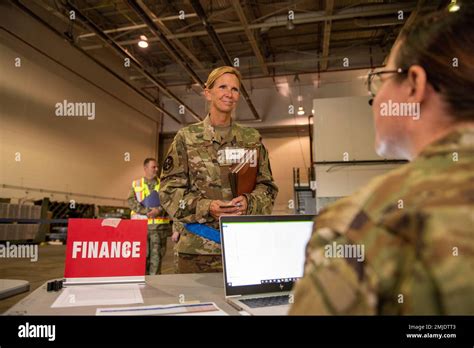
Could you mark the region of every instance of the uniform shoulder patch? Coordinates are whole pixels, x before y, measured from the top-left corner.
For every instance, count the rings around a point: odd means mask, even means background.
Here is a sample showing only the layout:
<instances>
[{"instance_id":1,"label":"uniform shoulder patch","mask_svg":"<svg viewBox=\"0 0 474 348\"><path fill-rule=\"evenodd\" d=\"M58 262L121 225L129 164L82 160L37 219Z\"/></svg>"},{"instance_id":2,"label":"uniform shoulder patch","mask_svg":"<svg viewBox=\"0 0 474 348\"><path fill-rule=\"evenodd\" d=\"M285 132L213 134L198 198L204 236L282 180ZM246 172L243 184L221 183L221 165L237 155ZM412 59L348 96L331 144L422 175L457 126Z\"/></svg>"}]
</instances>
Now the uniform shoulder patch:
<instances>
[{"instance_id":1,"label":"uniform shoulder patch","mask_svg":"<svg viewBox=\"0 0 474 348\"><path fill-rule=\"evenodd\" d=\"M164 171L168 171L172 169L173 167L173 158L172 156L168 156L165 160L163 164L163 169Z\"/></svg>"}]
</instances>

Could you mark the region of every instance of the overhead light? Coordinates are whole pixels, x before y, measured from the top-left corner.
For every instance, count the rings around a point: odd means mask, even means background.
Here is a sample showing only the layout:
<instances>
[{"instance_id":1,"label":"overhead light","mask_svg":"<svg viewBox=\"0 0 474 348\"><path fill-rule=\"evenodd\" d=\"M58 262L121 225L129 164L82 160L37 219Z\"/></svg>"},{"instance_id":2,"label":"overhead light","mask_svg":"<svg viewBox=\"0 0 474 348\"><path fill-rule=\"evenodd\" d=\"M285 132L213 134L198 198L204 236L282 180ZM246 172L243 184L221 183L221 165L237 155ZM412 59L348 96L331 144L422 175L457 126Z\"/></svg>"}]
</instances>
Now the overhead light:
<instances>
[{"instance_id":1,"label":"overhead light","mask_svg":"<svg viewBox=\"0 0 474 348\"><path fill-rule=\"evenodd\" d=\"M299 92L297 98L297 99L299 103L297 104L301 104L302 100L303 102L303 97L301 91L301 82L299 78L298 74L296 74L294 80L295 84L297 81L298 85ZM300 116L305 114L305 112L303 108L303 106L299 106L298 109L297 114L300 115Z\"/></svg>"},{"instance_id":2,"label":"overhead light","mask_svg":"<svg viewBox=\"0 0 474 348\"><path fill-rule=\"evenodd\" d=\"M460 5L457 4L457 0L451 0L451 2L448 6L448 11L451 12L455 12L459 10L460 9Z\"/></svg>"},{"instance_id":3,"label":"overhead light","mask_svg":"<svg viewBox=\"0 0 474 348\"><path fill-rule=\"evenodd\" d=\"M140 35L140 41L138 42L138 46L142 48L147 48L149 45L147 41L148 41L147 37L144 35Z\"/></svg>"},{"instance_id":4,"label":"overhead light","mask_svg":"<svg viewBox=\"0 0 474 348\"><path fill-rule=\"evenodd\" d=\"M295 26L292 19L288 19L287 24L286 26L288 30L292 30L296 27Z\"/></svg>"}]
</instances>

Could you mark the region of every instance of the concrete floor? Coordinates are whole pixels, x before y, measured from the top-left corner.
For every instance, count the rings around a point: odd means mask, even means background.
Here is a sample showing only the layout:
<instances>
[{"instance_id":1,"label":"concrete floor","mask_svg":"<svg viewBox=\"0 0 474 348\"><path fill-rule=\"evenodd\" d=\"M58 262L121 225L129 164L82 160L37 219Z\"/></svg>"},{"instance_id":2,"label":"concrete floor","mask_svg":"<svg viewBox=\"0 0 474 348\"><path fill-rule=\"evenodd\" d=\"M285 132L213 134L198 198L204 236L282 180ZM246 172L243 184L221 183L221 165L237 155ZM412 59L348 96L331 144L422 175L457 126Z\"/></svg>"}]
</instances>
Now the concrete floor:
<instances>
[{"instance_id":1,"label":"concrete floor","mask_svg":"<svg viewBox=\"0 0 474 348\"><path fill-rule=\"evenodd\" d=\"M52 279L62 278L64 275L64 266L66 247L65 245L46 245L39 245L38 252L38 262L32 262L28 259L4 258L0 259L0 279L16 279L30 281L30 291L5 299L0 300L0 313L4 313L8 309L44 283ZM173 254L173 243L169 237L168 241L166 254L162 264L162 274L168 274L174 273Z\"/></svg>"}]
</instances>

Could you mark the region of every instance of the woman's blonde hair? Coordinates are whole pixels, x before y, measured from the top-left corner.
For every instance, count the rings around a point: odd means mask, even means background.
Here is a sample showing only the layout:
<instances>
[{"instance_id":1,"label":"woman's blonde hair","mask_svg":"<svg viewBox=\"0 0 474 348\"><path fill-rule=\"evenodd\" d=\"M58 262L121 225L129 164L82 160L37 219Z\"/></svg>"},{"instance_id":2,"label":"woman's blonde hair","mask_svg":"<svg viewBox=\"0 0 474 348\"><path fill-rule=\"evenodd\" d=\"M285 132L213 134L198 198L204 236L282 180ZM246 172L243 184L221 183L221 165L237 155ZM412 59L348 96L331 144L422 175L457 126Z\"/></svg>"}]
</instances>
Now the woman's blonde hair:
<instances>
[{"instance_id":1,"label":"woman's blonde hair","mask_svg":"<svg viewBox=\"0 0 474 348\"><path fill-rule=\"evenodd\" d=\"M241 75L239 71L233 67L229 66L223 66L215 69L210 73L207 80L205 84L205 87L209 89L212 88L216 80L222 75L227 73L235 75L238 79L240 84L242 83L241 80Z\"/></svg>"}]
</instances>

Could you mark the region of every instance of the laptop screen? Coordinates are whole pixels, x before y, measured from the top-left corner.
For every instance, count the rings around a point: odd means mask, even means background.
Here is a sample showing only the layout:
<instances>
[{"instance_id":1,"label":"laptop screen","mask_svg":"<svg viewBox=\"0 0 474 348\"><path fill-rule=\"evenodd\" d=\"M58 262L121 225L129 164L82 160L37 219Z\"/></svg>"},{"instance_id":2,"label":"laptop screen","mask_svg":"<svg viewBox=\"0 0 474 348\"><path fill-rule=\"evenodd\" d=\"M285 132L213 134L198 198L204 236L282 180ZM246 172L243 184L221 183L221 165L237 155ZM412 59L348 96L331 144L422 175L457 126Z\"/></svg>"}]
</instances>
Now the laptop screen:
<instances>
[{"instance_id":1,"label":"laptop screen","mask_svg":"<svg viewBox=\"0 0 474 348\"><path fill-rule=\"evenodd\" d=\"M278 216L272 215L270 216L234 216L221 218L221 235L224 264L226 295L248 294L279 291L290 291L294 281L303 276L306 245L312 233L314 215L294 215Z\"/></svg>"}]
</instances>

